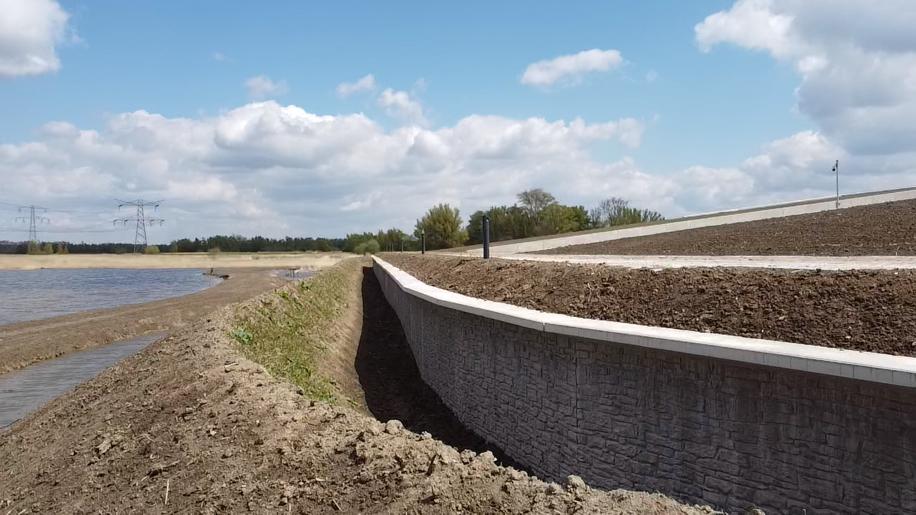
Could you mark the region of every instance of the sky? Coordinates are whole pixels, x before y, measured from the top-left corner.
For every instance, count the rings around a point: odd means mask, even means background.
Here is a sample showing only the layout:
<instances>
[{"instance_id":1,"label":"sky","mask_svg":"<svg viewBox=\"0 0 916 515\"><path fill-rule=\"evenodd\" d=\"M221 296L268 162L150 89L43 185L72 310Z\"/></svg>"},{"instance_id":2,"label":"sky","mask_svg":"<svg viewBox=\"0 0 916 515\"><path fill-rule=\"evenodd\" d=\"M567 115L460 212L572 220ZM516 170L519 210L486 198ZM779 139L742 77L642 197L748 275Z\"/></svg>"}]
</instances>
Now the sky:
<instances>
[{"instance_id":1,"label":"sky","mask_svg":"<svg viewBox=\"0 0 916 515\"><path fill-rule=\"evenodd\" d=\"M25 240L28 230L17 205L48 207L39 226L43 240L133 241L133 229L113 226L112 220L132 214L118 200L163 201L156 215L167 221L149 229L152 242L215 234L327 236L397 227L409 231L427 208L442 201L457 206L464 216L491 205L512 204L519 191L540 186L563 202L590 207L611 195L672 216L831 195L834 190L833 163L839 159L843 194L916 185L916 30L916 4L910 0L769 0L605 2L299 2L55 0L0 0L0 239Z\"/></svg>"}]
</instances>

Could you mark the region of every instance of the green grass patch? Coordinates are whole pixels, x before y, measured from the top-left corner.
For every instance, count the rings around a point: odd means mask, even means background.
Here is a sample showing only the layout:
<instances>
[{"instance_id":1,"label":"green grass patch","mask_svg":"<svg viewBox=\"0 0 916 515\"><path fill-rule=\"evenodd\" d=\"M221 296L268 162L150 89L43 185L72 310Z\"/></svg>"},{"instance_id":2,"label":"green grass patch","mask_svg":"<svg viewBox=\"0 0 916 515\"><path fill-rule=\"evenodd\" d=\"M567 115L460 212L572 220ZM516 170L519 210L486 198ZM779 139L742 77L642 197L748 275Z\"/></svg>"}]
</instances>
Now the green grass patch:
<instances>
[{"instance_id":1,"label":"green grass patch","mask_svg":"<svg viewBox=\"0 0 916 515\"><path fill-rule=\"evenodd\" d=\"M362 271L362 259L348 259L305 280L293 283L244 305L238 310L230 335L237 343L245 356L262 365L274 376L283 378L303 389L306 396L318 400L335 403L345 399L334 383L320 372L321 359L331 342L340 337L336 322L343 316L353 296L353 288L359 288Z\"/></svg>"}]
</instances>

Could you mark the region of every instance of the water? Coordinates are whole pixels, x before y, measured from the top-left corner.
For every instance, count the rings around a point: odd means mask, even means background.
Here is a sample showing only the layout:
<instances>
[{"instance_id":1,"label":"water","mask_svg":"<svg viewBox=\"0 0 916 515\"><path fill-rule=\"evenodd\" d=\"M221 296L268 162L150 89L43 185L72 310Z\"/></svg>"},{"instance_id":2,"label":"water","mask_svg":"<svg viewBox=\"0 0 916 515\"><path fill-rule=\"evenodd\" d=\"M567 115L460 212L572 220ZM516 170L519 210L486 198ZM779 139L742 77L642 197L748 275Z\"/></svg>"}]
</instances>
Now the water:
<instances>
[{"instance_id":1,"label":"water","mask_svg":"<svg viewBox=\"0 0 916 515\"><path fill-rule=\"evenodd\" d=\"M157 333L119 342L92 349L77 352L55 359L38 363L17 371L0 376L0 432L48 402L79 384L94 377L103 370L123 359L137 352L155 341L164 338L165 333Z\"/></svg>"},{"instance_id":2,"label":"water","mask_svg":"<svg viewBox=\"0 0 916 515\"><path fill-rule=\"evenodd\" d=\"M28 271L0 271L0 325L48 318L80 312L150 302L184 295L200 291L218 283L219 279L204 275L202 270L173 269L159 270L134 270L116 269L72 270L44 269Z\"/></svg>"}]
</instances>

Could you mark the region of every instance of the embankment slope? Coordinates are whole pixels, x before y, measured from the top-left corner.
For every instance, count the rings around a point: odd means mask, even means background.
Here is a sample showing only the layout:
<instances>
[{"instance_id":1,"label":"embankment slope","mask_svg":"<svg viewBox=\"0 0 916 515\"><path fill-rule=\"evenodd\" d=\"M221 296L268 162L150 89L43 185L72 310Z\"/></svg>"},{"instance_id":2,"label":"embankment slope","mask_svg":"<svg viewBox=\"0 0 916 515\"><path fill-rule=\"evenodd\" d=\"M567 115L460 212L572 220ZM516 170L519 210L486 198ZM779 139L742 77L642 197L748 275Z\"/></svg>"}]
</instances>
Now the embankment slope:
<instances>
[{"instance_id":1,"label":"embankment slope","mask_svg":"<svg viewBox=\"0 0 916 515\"><path fill-rule=\"evenodd\" d=\"M700 228L551 249L538 252L545 254L617 255L801 255L828 256L879 256L916 255L916 199L881 204L853 207L838 210Z\"/></svg>"},{"instance_id":2,"label":"embankment slope","mask_svg":"<svg viewBox=\"0 0 916 515\"><path fill-rule=\"evenodd\" d=\"M242 311L226 307L205 321L126 360L0 434L0 509L17 513L23 510L47 512L140 511L151 513L190 511L207 513L249 511L258 513L471 512L703 513L709 510L681 505L658 494L592 491L575 479L565 486L543 483L517 471L495 465L492 454L456 450L425 434L410 433L395 421L383 424L347 406L309 400L305 390L270 374L265 367L245 357L263 355L244 350L238 339L253 341L238 331L254 311L270 320L276 309L276 293L270 293L246 303ZM327 379L335 374L323 364L336 345L367 339L361 323L356 335L325 342L328 352L313 353L313 372ZM335 301L339 308L318 316L319 332L329 327L347 327L351 322L329 322L353 314ZM362 267L344 263L323 274L363 274ZM308 291L287 295L307 311L321 304L307 302ZM289 284L279 291L288 293L299 285Z\"/></svg>"}]
</instances>

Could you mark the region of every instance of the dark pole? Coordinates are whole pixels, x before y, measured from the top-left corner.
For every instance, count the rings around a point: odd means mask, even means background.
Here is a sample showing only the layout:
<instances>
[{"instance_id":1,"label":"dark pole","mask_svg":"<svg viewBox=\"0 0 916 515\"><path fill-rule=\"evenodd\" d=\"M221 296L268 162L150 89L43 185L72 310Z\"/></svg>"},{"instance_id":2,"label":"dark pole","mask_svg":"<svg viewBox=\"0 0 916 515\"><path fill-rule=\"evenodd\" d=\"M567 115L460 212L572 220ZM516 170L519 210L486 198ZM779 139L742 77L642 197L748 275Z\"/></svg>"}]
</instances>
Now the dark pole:
<instances>
[{"instance_id":1,"label":"dark pole","mask_svg":"<svg viewBox=\"0 0 916 515\"><path fill-rule=\"evenodd\" d=\"M834 171L836 176L836 201L835 206L837 210L839 207L839 166L838 161L837 159L834 167Z\"/></svg>"},{"instance_id":2,"label":"dark pole","mask_svg":"<svg viewBox=\"0 0 916 515\"><path fill-rule=\"evenodd\" d=\"M421 254L425 254L426 250L426 241L425 230L421 232Z\"/></svg>"},{"instance_id":3,"label":"dark pole","mask_svg":"<svg viewBox=\"0 0 916 515\"><path fill-rule=\"evenodd\" d=\"M485 215L483 218L482 230L483 242L483 259L490 259L490 221L489 217Z\"/></svg>"}]
</instances>

